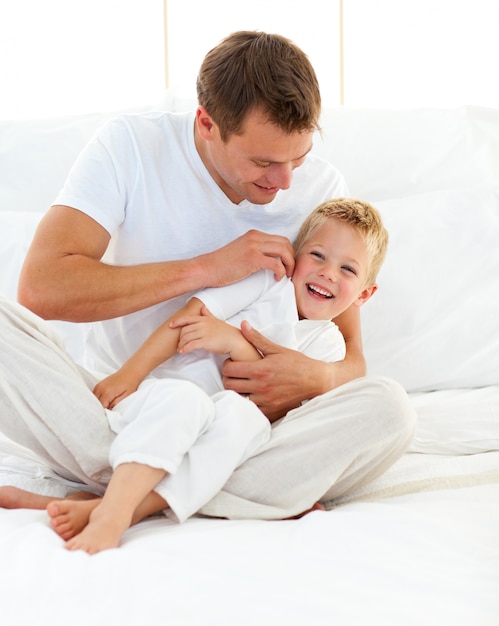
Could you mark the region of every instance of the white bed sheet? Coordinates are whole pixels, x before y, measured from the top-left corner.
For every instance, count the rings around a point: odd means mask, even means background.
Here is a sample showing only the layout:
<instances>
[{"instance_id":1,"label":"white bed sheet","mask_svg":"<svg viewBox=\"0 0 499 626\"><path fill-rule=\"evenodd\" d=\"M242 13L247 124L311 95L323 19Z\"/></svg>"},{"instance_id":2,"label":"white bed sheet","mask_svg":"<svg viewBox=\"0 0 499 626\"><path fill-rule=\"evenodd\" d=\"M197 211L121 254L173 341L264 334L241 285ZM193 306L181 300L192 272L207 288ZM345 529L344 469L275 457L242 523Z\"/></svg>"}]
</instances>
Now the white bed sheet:
<instances>
[{"instance_id":1,"label":"white bed sheet","mask_svg":"<svg viewBox=\"0 0 499 626\"><path fill-rule=\"evenodd\" d=\"M45 511L0 510L0 612L2 626L24 624L51 625L63 617L73 625L144 626L171 624L178 626L271 626L309 624L351 626L496 626L499 622L499 451L487 426L494 431L497 389L471 390L412 397L421 417L413 449L377 480L337 502L327 512L314 512L299 520L278 522L221 520L193 518L180 526L162 517L147 520L127 531L121 547L92 556L65 551L62 540L51 530ZM12 484L56 496L74 488L7 440L0 440L0 484ZM448 423L454 406L461 408L454 414L460 425L458 441ZM475 431L477 424L488 440L480 453Z\"/></svg>"},{"instance_id":2,"label":"white bed sheet","mask_svg":"<svg viewBox=\"0 0 499 626\"><path fill-rule=\"evenodd\" d=\"M499 613L499 484L426 492L371 502L351 503L328 512L315 512L300 520L277 522L192 519L180 526L163 519L150 519L129 530L120 549L107 551L91 557L82 552L72 553L62 549L62 541L49 527L44 511L0 511L0 604L3 625L52 624L63 619L75 626L101 625L252 626L258 625L339 624L343 626L496 626Z\"/></svg>"}]
</instances>

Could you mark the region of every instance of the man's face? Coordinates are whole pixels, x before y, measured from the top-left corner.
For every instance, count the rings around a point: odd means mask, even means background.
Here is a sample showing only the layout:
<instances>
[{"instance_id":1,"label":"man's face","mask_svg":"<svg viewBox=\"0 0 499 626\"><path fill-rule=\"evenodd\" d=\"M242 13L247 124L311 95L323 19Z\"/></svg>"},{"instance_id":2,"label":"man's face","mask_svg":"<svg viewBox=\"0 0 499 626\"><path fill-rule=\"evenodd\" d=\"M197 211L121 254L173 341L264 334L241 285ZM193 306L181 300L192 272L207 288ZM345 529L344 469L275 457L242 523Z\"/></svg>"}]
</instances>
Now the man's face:
<instances>
[{"instance_id":1,"label":"man's face","mask_svg":"<svg viewBox=\"0 0 499 626\"><path fill-rule=\"evenodd\" d=\"M248 114L240 134L230 136L226 142L222 141L217 125L213 122L201 106L197 113L196 144L202 160L217 184L232 202L238 203L245 199L254 204L266 204L272 201L280 190L289 188L292 178L293 170L303 164L306 156L312 147L313 132L298 132L289 134L267 121L260 111L254 111Z\"/></svg>"}]
</instances>

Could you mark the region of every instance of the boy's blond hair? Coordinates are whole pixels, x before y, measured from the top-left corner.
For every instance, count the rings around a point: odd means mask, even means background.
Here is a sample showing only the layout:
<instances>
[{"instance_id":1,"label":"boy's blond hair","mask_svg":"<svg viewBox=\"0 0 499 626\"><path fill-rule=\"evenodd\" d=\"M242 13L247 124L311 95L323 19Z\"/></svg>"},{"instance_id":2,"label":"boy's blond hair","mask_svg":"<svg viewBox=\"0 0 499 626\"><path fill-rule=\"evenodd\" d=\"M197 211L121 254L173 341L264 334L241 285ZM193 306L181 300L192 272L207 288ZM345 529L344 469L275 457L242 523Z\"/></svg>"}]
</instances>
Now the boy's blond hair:
<instances>
[{"instance_id":1,"label":"boy's blond hair","mask_svg":"<svg viewBox=\"0 0 499 626\"><path fill-rule=\"evenodd\" d=\"M339 198L324 202L313 211L303 223L294 242L295 253L299 252L305 241L309 239L313 232L328 220L335 219L350 224L359 232L367 246L368 258L367 276L363 288L375 284L378 272L385 258L388 242L388 233L384 227L379 211L368 203L357 199L345 198Z\"/></svg>"}]
</instances>

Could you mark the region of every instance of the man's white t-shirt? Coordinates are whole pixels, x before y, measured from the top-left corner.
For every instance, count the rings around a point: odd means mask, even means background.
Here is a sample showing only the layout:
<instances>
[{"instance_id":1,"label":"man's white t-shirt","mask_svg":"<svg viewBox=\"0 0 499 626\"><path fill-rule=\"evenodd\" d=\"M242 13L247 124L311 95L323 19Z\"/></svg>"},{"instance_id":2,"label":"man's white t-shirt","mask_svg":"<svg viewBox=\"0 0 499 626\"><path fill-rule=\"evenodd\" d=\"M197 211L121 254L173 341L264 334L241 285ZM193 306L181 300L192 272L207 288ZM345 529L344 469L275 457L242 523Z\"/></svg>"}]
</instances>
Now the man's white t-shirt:
<instances>
[{"instance_id":1,"label":"man's white t-shirt","mask_svg":"<svg viewBox=\"0 0 499 626\"><path fill-rule=\"evenodd\" d=\"M278 193L270 204L256 205L244 200L237 205L230 201L215 182L202 162L194 143L194 113L178 114L159 112L139 115L122 116L108 123L86 147L77 160L55 202L80 210L94 219L110 233L111 241L102 261L117 265L129 265L191 258L217 249L252 229L283 235L293 241L304 218L324 200L349 195L344 180L335 168L314 154L309 154L303 165L294 171L291 187ZM87 343L86 366L107 375L116 370L169 315L182 306L192 292L163 303L126 316L92 324Z\"/></svg>"}]
</instances>

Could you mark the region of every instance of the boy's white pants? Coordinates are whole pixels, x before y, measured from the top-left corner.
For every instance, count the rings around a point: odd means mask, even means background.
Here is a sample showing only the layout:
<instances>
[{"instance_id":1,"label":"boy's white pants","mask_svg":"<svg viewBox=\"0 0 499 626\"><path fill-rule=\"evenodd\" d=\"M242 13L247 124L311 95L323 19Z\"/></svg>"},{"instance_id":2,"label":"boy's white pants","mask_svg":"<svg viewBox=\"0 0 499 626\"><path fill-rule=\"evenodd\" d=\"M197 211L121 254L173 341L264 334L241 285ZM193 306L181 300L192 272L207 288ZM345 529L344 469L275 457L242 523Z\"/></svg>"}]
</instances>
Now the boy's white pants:
<instances>
[{"instance_id":1,"label":"boy's white pants","mask_svg":"<svg viewBox=\"0 0 499 626\"><path fill-rule=\"evenodd\" d=\"M344 385L312 400L272 425L270 437L233 472L220 490L199 509L205 515L233 518L281 519L301 513L318 501L329 501L377 477L392 465L407 449L412 438L415 424L415 414L402 387L393 380L382 378L363 378ZM0 307L0 430L13 441L30 449L63 476L83 482L99 493L103 492L111 474L109 455L117 436L110 427L106 412L92 392L96 380L76 364L59 343L50 326L15 303L1 299ZM219 435L215 418L197 439L172 476L161 487L179 512L190 510L190 493L216 465L218 455L228 452L224 440L225 426ZM245 398L237 398L245 407L252 406Z\"/></svg>"},{"instance_id":2,"label":"boy's white pants","mask_svg":"<svg viewBox=\"0 0 499 626\"><path fill-rule=\"evenodd\" d=\"M221 489L235 468L243 462L270 438L270 425L264 414L252 402L232 391L222 391L210 396L192 382L180 380L146 380L136 392L119 403L114 410L106 412L112 429L117 434L108 454L112 469L123 463L135 462L166 470L169 474L156 486L155 491L167 501L170 509L178 521L183 521L195 513Z\"/></svg>"}]
</instances>

